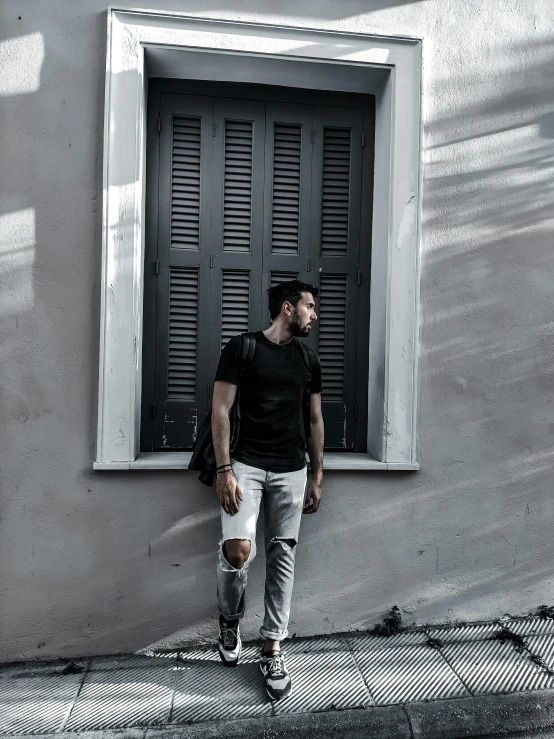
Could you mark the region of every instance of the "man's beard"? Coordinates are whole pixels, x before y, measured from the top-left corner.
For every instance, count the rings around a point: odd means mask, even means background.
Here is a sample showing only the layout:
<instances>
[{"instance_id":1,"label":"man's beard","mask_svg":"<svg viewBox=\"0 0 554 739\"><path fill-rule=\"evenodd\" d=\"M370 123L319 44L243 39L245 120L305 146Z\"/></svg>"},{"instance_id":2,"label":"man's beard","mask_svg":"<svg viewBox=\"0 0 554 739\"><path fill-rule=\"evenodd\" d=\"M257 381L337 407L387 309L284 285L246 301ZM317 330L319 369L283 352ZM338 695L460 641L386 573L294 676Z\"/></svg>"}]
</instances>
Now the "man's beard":
<instances>
[{"instance_id":1,"label":"man's beard","mask_svg":"<svg viewBox=\"0 0 554 739\"><path fill-rule=\"evenodd\" d=\"M291 335L295 337L307 337L310 332L310 328L307 326L301 328L299 320L298 312L296 312L289 325L291 334Z\"/></svg>"}]
</instances>

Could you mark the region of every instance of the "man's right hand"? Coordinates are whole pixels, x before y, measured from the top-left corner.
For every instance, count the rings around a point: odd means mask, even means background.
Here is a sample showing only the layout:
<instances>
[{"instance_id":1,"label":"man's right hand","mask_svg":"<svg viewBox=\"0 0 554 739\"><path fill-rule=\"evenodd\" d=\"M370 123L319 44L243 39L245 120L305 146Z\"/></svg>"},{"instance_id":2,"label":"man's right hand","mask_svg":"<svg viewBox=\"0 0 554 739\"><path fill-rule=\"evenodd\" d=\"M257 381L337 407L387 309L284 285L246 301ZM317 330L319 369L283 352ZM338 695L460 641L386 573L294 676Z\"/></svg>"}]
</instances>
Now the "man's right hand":
<instances>
[{"instance_id":1,"label":"man's right hand","mask_svg":"<svg viewBox=\"0 0 554 739\"><path fill-rule=\"evenodd\" d=\"M216 474L216 491L219 502L226 513L233 515L238 512L239 508L238 500L243 500L241 490L233 473L230 471L223 474Z\"/></svg>"}]
</instances>

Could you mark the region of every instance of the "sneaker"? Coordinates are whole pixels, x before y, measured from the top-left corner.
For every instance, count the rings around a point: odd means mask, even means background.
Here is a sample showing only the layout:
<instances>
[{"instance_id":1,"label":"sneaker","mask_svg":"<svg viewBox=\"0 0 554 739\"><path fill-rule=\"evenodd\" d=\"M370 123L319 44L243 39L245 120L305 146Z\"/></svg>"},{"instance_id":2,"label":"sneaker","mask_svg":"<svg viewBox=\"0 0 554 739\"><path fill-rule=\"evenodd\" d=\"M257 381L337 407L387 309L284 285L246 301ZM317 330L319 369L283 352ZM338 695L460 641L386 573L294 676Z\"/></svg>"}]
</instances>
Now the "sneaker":
<instances>
[{"instance_id":1,"label":"sneaker","mask_svg":"<svg viewBox=\"0 0 554 739\"><path fill-rule=\"evenodd\" d=\"M239 631L239 620L231 621L226 621L220 614L219 625L219 633L218 650L222 661L226 666L233 667L237 665L242 651L242 644Z\"/></svg>"},{"instance_id":2,"label":"sneaker","mask_svg":"<svg viewBox=\"0 0 554 739\"><path fill-rule=\"evenodd\" d=\"M280 651L265 653L262 648L260 660L260 668L265 678L266 691L273 702L292 695L292 684L290 676L286 668L283 655Z\"/></svg>"}]
</instances>

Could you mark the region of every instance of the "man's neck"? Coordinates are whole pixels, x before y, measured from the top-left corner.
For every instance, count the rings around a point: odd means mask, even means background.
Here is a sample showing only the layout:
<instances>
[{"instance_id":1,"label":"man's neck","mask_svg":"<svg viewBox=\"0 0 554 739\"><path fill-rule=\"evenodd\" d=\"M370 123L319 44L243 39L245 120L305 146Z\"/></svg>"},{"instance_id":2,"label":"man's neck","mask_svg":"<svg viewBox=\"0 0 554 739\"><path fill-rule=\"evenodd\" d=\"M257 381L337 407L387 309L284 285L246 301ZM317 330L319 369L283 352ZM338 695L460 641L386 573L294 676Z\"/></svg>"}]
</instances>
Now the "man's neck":
<instances>
[{"instance_id":1,"label":"man's neck","mask_svg":"<svg viewBox=\"0 0 554 739\"><path fill-rule=\"evenodd\" d=\"M290 332L286 326L280 323L273 323L271 326L263 331L264 336L273 343L280 344L289 343L293 338Z\"/></svg>"}]
</instances>

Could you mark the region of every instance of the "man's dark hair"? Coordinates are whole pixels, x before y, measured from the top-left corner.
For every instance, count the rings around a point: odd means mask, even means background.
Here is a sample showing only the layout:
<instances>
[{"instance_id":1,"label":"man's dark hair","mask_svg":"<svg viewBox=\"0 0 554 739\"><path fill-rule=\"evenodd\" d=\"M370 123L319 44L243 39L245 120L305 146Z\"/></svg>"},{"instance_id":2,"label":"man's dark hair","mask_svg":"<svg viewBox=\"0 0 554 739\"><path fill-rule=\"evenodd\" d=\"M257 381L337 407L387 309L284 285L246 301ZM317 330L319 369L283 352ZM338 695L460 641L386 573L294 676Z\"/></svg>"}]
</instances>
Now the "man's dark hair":
<instances>
[{"instance_id":1,"label":"man's dark hair","mask_svg":"<svg viewBox=\"0 0 554 739\"><path fill-rule=\"evenodd\" d=\"M302 296L302 292L307 292L312 294L315 299L319 292L319 287L296 280L279 283L268 289L269 303L269 310L272 321L280 314L283 302L288 301L296 308L298 303Z\"/></svg>"}]
</instances>

